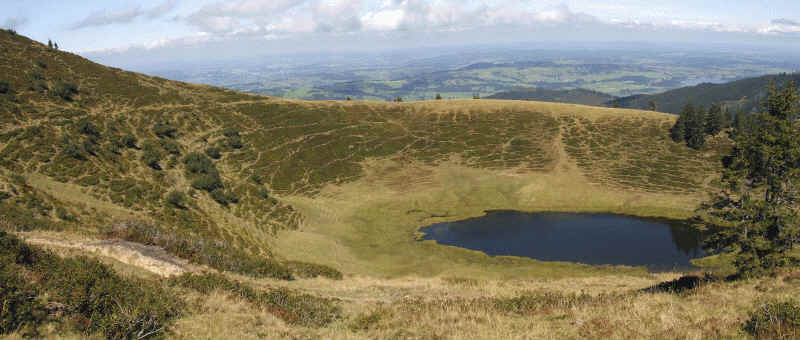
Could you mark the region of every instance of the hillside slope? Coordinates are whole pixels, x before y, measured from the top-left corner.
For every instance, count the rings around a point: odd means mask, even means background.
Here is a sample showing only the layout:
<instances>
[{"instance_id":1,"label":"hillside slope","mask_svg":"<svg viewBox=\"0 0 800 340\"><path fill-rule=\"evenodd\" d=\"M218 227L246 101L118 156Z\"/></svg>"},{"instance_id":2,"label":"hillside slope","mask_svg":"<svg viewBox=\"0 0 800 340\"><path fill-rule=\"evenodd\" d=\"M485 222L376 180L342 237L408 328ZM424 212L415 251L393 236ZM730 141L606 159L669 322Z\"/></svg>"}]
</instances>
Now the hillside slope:
<instances>
[{"instance_id":1,"label":"hillside slope","mask_svg":"<svg viewBox=\"0 0 800 340\"><path fill-rule=\"evenodd\" d=\"M576 104L598 106L605 106L606 103L615 99L615 97L601 92L583 89L561 90L556 90L540 88L525 88L523 89L500 92L484 98L487 99L527 100L532 101L554 102Z\"/></svg>"},{"instance_id":2,"label":"hillside slope","mask_svg":"<svg viewBox=\"0 0 800 340\"><path fill-rule=\"evenodd\" d=\"M664 113L538 102L466 100L401 103L317 102L289 101L176 82L108 68L5 31L0 32L0 279L4 281L0 297L18 309L0 311L3 320L27 318L38 323L11 330L11 338L34 336L54 338L119 337L153 331L168 338L533 338L746 338L742 323L767 300L785 300L798 294L798 271L785 271L774 277L730 283L712 278L676 280L682 273L647 273L643 268L594 266L510 257L490 257L480 252L417 241L419 226L480 215L493 208L532 211L598 211L681 218L691 216L718 172L719 162L731 142L723 135L712 137L701 151L670 140L668 132L676 117ZM685 280L702 283L697 287L683 287Z\"/></svg>"},{"instance_id":3,"label":"hillside slope","mask_svg":"<svg viewBox=\"0 0 800 340\"><path fill-rule=\"evenodd\" d=\"M655 103L658 111L678 114L688 102L706 107L716 103L723 104L734 111L743 110L747 112L757 111L761 107L761 103L767 96L767 86L772 82L778 85L782 85L790 81L800 84L800 73L769 75L759 77L749 78L721 84L704 83L695 86L679 88L658 94L650 95L638 95L620 98L608 102L608 106L617 106L625 108L642 109L647 109L651 100Z\"/></svg>"},{"instance_id":4,"label":"hillside slope","mask_svg":"<svg viewBox=\"0 0 800 340\"><path fill-rule=\"evenodd\" d=\"M421 192L442 189L453 178L517 178L516 182L480 184L505 193L465 199L451 189L454 200L439 200L443 210L462 212L445 214L452 219L496 208L531 210L598 210L678 217L688 215L715 173L727 142L724 138L712 139L705 150L696 151L672 142L666 133L674 118L658 113L532 102L460 100L407 103L318 102L287 101L165 80L101 66L69 53L53 50L23 37L3 32L0 36L0 80L8 85L0 103L0 190L4 191L2 208L10 212L9 224L23 230L38 228L78 231L152 241L153 233L165 233L176 240L189 240L211 254L203 263L216 263L222 249L235 248L252 254L303 259L303 252L315 251L287 243L292 237L276 237L283 230L324 229L319 241L325 243L353 235L352 224L342 208L333 215L337 223L322 218L334 205L347 203L352 209L372 202L353 196L353 201L330 200L333 188L371 186L372 195L392 194L399 186ZM553 197L556 188L539 187L535 191L526 178L541 178L546 175L581 189ZM359 261L307 254L309 259L357 271ZM579 194L592 194L598 198L564 206L557 204ZM410 216L401 233L412 232L421 223ZM443 171L457 171L459 177L437 178ZM375 274L395 273L395 269L376 269ZM331 235L342 220L345 228ZM390 225L378 220L379 231ZM125 229L133 220L138 227ZM276 244L280 254L270 253Z\"/></svg>"}]
</instances>

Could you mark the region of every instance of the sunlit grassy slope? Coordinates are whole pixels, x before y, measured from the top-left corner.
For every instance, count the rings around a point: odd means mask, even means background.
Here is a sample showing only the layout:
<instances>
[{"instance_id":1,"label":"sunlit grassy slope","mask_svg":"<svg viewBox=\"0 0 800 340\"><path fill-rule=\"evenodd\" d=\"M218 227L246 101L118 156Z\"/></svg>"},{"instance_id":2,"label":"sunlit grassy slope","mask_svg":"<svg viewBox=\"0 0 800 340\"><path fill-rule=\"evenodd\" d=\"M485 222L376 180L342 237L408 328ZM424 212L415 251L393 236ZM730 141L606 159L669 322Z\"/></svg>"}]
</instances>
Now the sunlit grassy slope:
<instances>
[{"instance_id":1,"label":"sunlit grassy slope","mask_svg":"<svg viewBox=\"0 0 800 340\"><path fill-rule=\"evenodd\" d=\"M798 295L798 273L789 271L777 277L731 283L716 281L682 294L643 290L681 274L650 274L641 268L590 266L508 257L492 258L478 252L417 241L419 226L480 215L493 208L532 211L599 211L680 218L690 217L712 182L729 143L725 136L711 137L703 150L692 150L667 138L674 116L652 112L549 103L471 100L387 103L289 101L164 80L96 65L73 54L51 50L26 38L1 31L0 40L0 226L69 257L103 246L80 242L123 233L132 221L149 226L152 237L132 241L185 240L170 252L185 256L188 245L214 245L225 253L242 252L259 258L326 264L345 273L343 281L320 278L289 281L221 273L239 283L203 291L170 285L165 291L188 303L178 318L168 325L167 338L619 338L745 338L742 324L761 302ZM118 256L142 247L93 253L125 277L133 276L164 285L152 276L157 262ZM83 338L71 328L50 327L41 329L41 336ZM324 322L305 324L296 320L297 315L324 315ZM198 262L181 270L203 270L217 262ZM257 299L284 292L292 301ZM194 253L190 246L188 259L207 255ZM181 201L172 192L186 193Z\"/></svg>"},{"instance_id":2,"label":"sunlit grassy slope","mask_svg":"<svg viewBox=\"0 0 800 340\"><path fill-rule=\"evenodd\" d=\"M726 144L725 138L713 138L706 149L696 151L668 139L667 130L675 117L659 113L537 102L454 100L402 103L322 102L289 101L164 80L101 66L69 53L53 50L23 37L1 33L0 79L8 85L1 102L0 161L5 208L20 216L33 214L52 220L58 228L94 233L106 231L121 220L145 220L166 232L224 241L252 252L267 254L274 248L280 256L324 262L350 271L380 274L420 273L435 274L453 266L439 257L466 263L504 263L481 255L413 241L416 228L430 222L478 215L489 209L604 211L674 217L688 217L715 173ZM187 171L184 159L193 152L205 154L209 148L219 151L219 159L210 159L221 175L222 187L215 195L191 187L196 175ZM189 194L184 208L172 205L166 200L172 190ZM509 260L526 268L530 261ZM483 267L466 265L468 271Z\"/></svg>"}]
</instances>

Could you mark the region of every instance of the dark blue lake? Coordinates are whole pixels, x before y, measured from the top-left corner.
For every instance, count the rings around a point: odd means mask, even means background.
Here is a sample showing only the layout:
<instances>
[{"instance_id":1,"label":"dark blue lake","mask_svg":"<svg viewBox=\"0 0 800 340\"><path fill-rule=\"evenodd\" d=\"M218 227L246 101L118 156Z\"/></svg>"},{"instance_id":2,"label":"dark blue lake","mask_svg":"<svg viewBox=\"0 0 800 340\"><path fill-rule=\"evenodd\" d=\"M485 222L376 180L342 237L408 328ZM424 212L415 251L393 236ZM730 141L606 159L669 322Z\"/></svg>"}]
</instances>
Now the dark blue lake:
<instances>
[{"instance_id":1,"label":"dark blue lake","mask_svg":"<svg viewBox=\"0 0 800 340\"><path fill-rule=\"evenodd\" d=\"M492 256L503 255L526 257L544 261L566 261L597 265L605 264L614 265L646 266L652 271L691 269L690 259L706 256L701 245L705 235L681 221L636 217L624 215L588 213L526 213L511 211L490 211L485 216L454 222L439 223L420 229L425 235L422 240L436 240L439 244L455 246L482 251Z\"/></svg>"}]
</instances>

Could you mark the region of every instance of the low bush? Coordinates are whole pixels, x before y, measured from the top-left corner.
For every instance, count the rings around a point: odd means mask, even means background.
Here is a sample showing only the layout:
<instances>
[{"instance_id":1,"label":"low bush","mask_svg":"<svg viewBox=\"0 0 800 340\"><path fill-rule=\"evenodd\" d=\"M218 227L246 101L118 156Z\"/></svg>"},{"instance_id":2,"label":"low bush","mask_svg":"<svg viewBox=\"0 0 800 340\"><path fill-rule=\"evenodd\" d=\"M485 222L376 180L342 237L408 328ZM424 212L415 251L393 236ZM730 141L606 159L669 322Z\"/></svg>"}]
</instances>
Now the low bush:
<instances>
[{"instance_id":1,"label":"low bush","mask_svg":"<svg viewBox=\"0 0 800 340\"><path fill-rule=\"evenodd\" d=\"M72 96L78 93L78 87L74 83L62 81L58 81L51 90L53 94L57 96L66 101L72 101Z\"/></svg>"},{"instance_id":2,"label":"low bush","mask_svg":"<svg viewBox=\"0 0 800 340\"><path fill-rule=\"evenodd\" d=\"M61 152L64 157L71 158L78 160L86 160L85 150L82 144L76 143L71 137L64 136L61 148Z\"/></svg>"},{"instance_id":3,"label":"low bush","mask_svg":"<svg viewBox=\"0 0 800 340\"><path fill-rule=\"evenodd\" d=\"M308 294L298 293L285 288L274 288L264 291L254 289L244 284L229 280L220 274L211 274L195 275L188 273L169 280L170 284L192 289L204 294L219 290L228 292L270 312L288 323L316 327L322 327L341 317L341 310L329 299L317 297Z\"/></svg>"},{"instance_id":4,"label":"low bush","mask_svg":"<svg viewBox=\"0 0 800 340\"><path fill-rule=\"evenodd\" d=\"M288 261L286 264L295 276L303 278L309 278L324 277L336 280L340 280L343 278L343 274L339 271L329 266L318 264L295 261Z\"/></svg>"},{"instance_id":5,"label":"low bush","mask_svg":"<svg viewBox=\"0 0 800 340\"><path fill-rule=\"evenodd\" d=\"M349 327L352 331L365 331L369 330L373 328L383 319L386 312L382 310L379 310L368 313L364 313L359 315L350 322Z\"/></svg>"},{"instance_id":6,"label":"low bush","mask_svg":"<svg viewBox=\"0 0 800 340\"><path fill-rule=\"evenodd\" d=\"M178 131L176 127L172 126L169 122L164 121L160 121L153 126L153 133L160 138L168 137L169 138L175 138Z\"/></svg>"},{"instance_id":7,"label":"low bush","mask_svg":"<svg viewBox=\"0 0 800 340\"><path fill-rule=\"evenodd\" d=\"M242 140L240 136L236 136L228 137L227 141L229 146L233 149L241 149L244 145Z\"/></svg>"},{"instance_id":8,"label":"low bush","mask_svg":"<svg viewBox=\"0 0 800 340\"><path fill-rule=\"evenodd\" d=\"M83 257L62 259L52 256L38 265L37 271L43 276L44 285L50 293L52 299L65 305L71 313L75 327L86 334L102 333L109 339L140 339L160 334L168 322L179 315L182 308L181 301L173 297L160 284L134 279L123 279L105 265L96 260Z\"/></svg>"},{"instance_id":9,"label":"low bush","mask_svg":"<svg viewBox=\"0 0 800 340\"><path fill-rule=\"evenodd\" d=\"M155 170L161 170L160 162L163 158L163 156L156 146L152 141L149 141L144 144L141 159L142 162L149 167Z\"/></svg>"},{"instance_id":10,"label":"low bush","mask_svg":"<svg viewBox=\"0 0 800 340\"><path fill-rule=\"evenodd\" d=\"M750 319L745 323L744 328L748 333L759 338L770 339L795 339L800 338L800 304L792 300L787 301L773 301L764 304L750 314Z\"/></svg>"},{"instance_id":11,"label":"low bush","mask_svg":"<svg viewBox=\"0 0 800 340\"><path fill-rule=\"evenodd\" d=\"M211 174L202 174L195 176L190 185L195 189L209 192L213 192L216 190L220 190L223 186L221 179L217 173Z\"/></svg>"},{"instance_id":12,"label":"low bush","mask_svg":"<svg viewBox=\"0 0 800 340\"><path fill-rule=\"evenodd\" d=\"M162 148L170 154L175 155L179 155L181 154L180 149L180 145L176 142L173 140L166 139L162 139L159 143Z\"/></svg>"},{"instance_id":13,"label":"low bush","mask_svg":"<svg viewBox=\"0 0 800 340\"><path fill-rule=\"evenodd\" d=\"M130 134L127 134L122 136L118 138L118 143L121 147L132 148L134 149L137 148L137 139L134 135Z\"/></svg>"},{"instance_id":14,"label":"low bush","mask_svg":"<svg viewBox=\"0 0 800 340\"><path fill-rule=\"evenodd\" d=\"M92 136L99 137L100 135L100 131L95 124L92 123L89 119L84 117L84 118L79 119L76 125L76 128L79 133Z\"/></svg>"},{"instance_id":15,"label":"low bush","mask_svg":"<svg viewBox=\"0 0 800 340\"><path fill-rule=\"evenodd\" d=\"M32 211L23 208L16 204L4 202L0 202L0 212L1 210L3 215L0 221L0 231L23 231L42 230L59 231L63 229L63 223L55 223L45 218L41 218L37 212L36 216Z\"/></svg>"},{"instance_id":16,"label":"low bush","mask_svg":"<svg viewBox=\"0 0 800 340\"><path fill-rule=\"evenodd\" d=\"M213 159L220 159L222 155L219 148L215 147L212 146L205 149L204 151L207 156Z\"/></svg>"},{"instance_id":17,"label":"low bush","mask_svg":"<svg viewBox=\"0 0 800 340\"><path fill-rule=\"evenodd\" d=\"M0 270L0 335L12 332L28 327L34 327L43 321L45 315L45 311L41 305L35 298L37 294L22 278L19 271L11 267L7 262L3 261ZM5 237L0 236L0 241Z\"/></svg>"},{"instance_id":18,"label":"low bush","mask_svg":"<svg viewBox=\"0 0 800 340\"><path fill-rule=\"evenodd\" d=\"M182 302L169 293L159 283L121 277L108 267L96 260L85 257L61 258L48 252L29 246L13 235L0 231L0 287L0 297L2 304L0 311L0 333L5 333L27 325L34 326L44 320L45 313L35 298L38 294L43 299L61 305L68 316L63 319L86 335L100 333L109 339L141 339L162 334L166 325L181 312ZM29 275L21 275L25 271ZM25 277L36 278L26 280Z\"/></svg>"},{"instance_id":19,"label":"low bush","mask_svg":"<svg viewBox=\"0 0 800 340\"><path fill-rule=\"evenodd\" d=\"M0 81L0 94L5 94L10 92L10 84L6 81Z\"/></svg>"},{"instance_id":20,"label":"low bush","mask_svg":"<svg viewBox=\"0 0 800 340\"><path fill-rule=\"evenodd\" d=\"M182 192L178 191L172 191L167 195L166 202L175 208L182 209L186 209L186 205L187 201L186 195Z\"/></svg>"},{"instance_id":21,"label":"low bush","mask_svg":"<svg viewBox=\"0 0 800 340\"><path fill-rule=\"evenodd\" d=\"M258 278L267 277L283 280L293 280L294 277L288 267L276 261L256 255L249 254L229 246L221 241L211 241L189 236L176 236L163 233L157 228L141 222L130 221L119 223L106 234L106 236L143 244L159 246L174 255L194 263L202 264L221 271L228 271Z\"/></svg>"}]
</instances>

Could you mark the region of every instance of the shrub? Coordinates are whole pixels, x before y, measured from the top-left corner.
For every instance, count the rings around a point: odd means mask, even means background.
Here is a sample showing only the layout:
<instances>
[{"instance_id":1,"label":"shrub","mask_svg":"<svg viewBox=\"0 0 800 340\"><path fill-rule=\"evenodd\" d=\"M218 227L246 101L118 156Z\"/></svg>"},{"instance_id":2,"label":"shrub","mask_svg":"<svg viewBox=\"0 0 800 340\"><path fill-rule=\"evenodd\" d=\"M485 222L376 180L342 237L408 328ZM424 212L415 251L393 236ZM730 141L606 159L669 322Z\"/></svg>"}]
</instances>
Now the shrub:
<instances>
[{"instance_id":1,"label":"shrub","mask_svg":"<svg viewBox=\"0 0 800 340\"><path fill-rule=\"evenodd\" d=\"M168 322L179 314L181 302L167 293L163 287L156 283L140 280L122 278L104 264L86 257L68 258L64 259L45 251L30 247L13 235L0 232L0 283L0 296L2 303L0 310L0 333L9 332L25 324L36 324L43 319L41 309L34 298L39 290L50 301L62 304L74 326L87 335L100 332L109 339L126 338L143 338L161 333ZM19 274L23 272L31 272L30 277L36 277L36 281L28 282Z\"/></svg>"},{"instance_id":2,"label":"shrub","mask_svg":"<svg viewBox=\"0 0 800 340\"><path fill-rule=\"evenodd\" d=\"M755 311L750 314L750 319L745 323L744 328L748 333L759 338L782 339L790 339L800 337L800 305L794 300L780 302L774 301L762 305Z\"/></svg>"},{"instance_id":3,"label":"shrub","mask_svg":"<svg viewBox=\"0 0 800 340\"><path fill-rule=\"evenodd\" d=\"M76 124L78 132L87 135L98 137L100 136L100 132L96 125L95 125L85 117L78 120L77 124Z\"/></svg>"},{"instance_id":4,"label":"shrub","mask_svg":"<svg viewBox=\"0 0 800 340\"><path fill-rule=\"evenodd\" d=\"M224 136L229 138L231 137L235 137L239 136L239 131L237 128L233 127L226 127L228 128L224 128L222 132Z\"/></svg>"},{"instance_id":5,"label":"shrub","mask_svg":"<svg viewBox=\"0 0 800 340\"><path fill-rule=\"evenodd\" d=\"M174 138L178 130L174 127L167 121L160 121L153 126L153 133L160 138L168 137L169 138Z\"/></svg>"},{"instance_id":6,"label":"shrub","mask_svg":"<svg viewBox=\"0 0 800 340\"><path fill-rule=\"evenodd\" d=\"M37 81L41 81L45 80L45 76L44 75L41 71L37 70L34 70L29 73L31 80Z\"/></svg>"},{"instance_id":7,"label":"shrub","mask_svg":"<svg viewBox=\"0 0 800 340\"><path fill-rule=\"evenodd\" d=\"M0 221L0 229L10 231L52 230L63 230L63 223L55 223L47 219L44 219L34 215L31 211L22 208L17 204L4 203L0 202L0 212L1 210L3 215Z\"/></svg>"},{"instance_id":8,"label":"shrub","mask_svg":"<svg viewBox=\"0 0 800 340\"><path fill-rule=\"evenodd\" d=\"M260 291L241 283L229 280L224 276L217 274L211 274L195 275L189 273L169 279L170 284L195 290L203 294L207 294L216 290L226 291L235 296L240 297L253 304L266 309L271 313L291 324L297 324L306 326L321 327L341 317L341 309L333 305L331 300L301 293L297 293L285 288L273 288L266 291Z\"/></svg>"},{"instance_id":9,"label":"shrub","mask_svg":"<svg viewBox=\"0 0 800 340\"><path fill-rule=\"evenodd\" d=\"M127 148L137 148L137 139L134 135L130 134L122 135L119 139L119 144Z\"/></svg>"},{"instance_id":10,"label":"shrub","mask_svg":"<svg viewBox=\"0 0 800 340\"><path fill-rule=\"evenodd\" d=\"M85 151L83 145L77 143L73 141L74 137L71 138L65 135L62 142L62 149L61 151L64 157L71 158L78 160L86 160L86 156L84 155Z\"/></svg>"},{"instance_id":11,"label":"shrub","mask_svg":"<svg viewBox=\"0 0 800 340\"><path fill-rule=\"evenodd\" d=\"M227 192L226 192L221 188L216 188L210 192L212 198L221 205L226 206L230 203L235 203L239 200L233 196Z\"/></svg>"},{"instance_id":12,"label":"shrub","mask_svg":"<svg viewBox=\"0 0 800 340\"><path fill-rule=\"evenodd\" d=\"M35 300L36 292L28 286L20 275L19 271L14 269L7 263L2 263L0 270L0 335L10 333L28 326L36 326L43 320L46 313L38 301Z\"/></svg>"},{"instance_id":13,"label":"shrub","mask_svg":"<svg viewBox=\"0 0 800 340\"><path fill-rule=\"evenodd\" d=\"M72 101L72 96L78 93L78 87L74 83L62 81L58 81L55 85L51 90L53 93L55 95L66 101Z\"/></svg>"},{"instance_id":14,"label":"shrub","mask_svg":"<svg viewBox=\"0 0 800 340\"><path fill-rule=\"evenodd\" d=\"M43 277L43 281L55 300L65 305L74 315L73 320L77 329L87 334L102 332L108 339L127 338L142 338L159 334L170 320L178 315L181 308L181 302L168 293L158 284L136 279L124 279L100 262L83 256L63 259L51 255L37 265L37 269Z\"/></svg>"},{"instance_id":15,"label":"shrub","mask_svg":"<svg viewBox=\"0 0 800 340\"><path fill-rule=\"evenodd\" d=\"M192 152L184 157L184 165L188 177L192 178L192 187L199 190L203 190L212 193L212 198L219 201L218 198L227 201L224 197L223 192L220 192L214 195L214 192L223 188L223 184L217 169L211 160L204 155L196 152Z\"/></svg>"},{"instance_id":16,"label":"shrub","mask_svg":"<svg viewBox=\"0 0 800 340\"><path fill-rule=\"evenodd\" d=\"M17 237L4 231L0 231L0 263L5 268L11 265L31 265L35 263L40 255L35 249L28 246Z\"/></svg>"},{"instance_id":17,"label":"shrub","mask_svg":"<svg viewBox=\"0 0 800 340\"><path fill-rule=\"evenodd\" d=\"M170 154L175 155L180 155L180 147L178 143L173 140L163 139L159 141L159 142L162 148Z\"/></svg>"},{"instance_id":18,"label":"shrub","mask_svg":"<svg viewBox=\"0 0 800 340\"><path fill-rule=\"evenodd\" d=\"M3 201L9 198L11 198L11 194L8 193L4 191L0 191L0 201Z\"/></svg>"},{"instance_id":19,"label":"shrub","mask_svg":"<svg viewBox=\"0 0 800 340\"><path fill-rule=\"evenodd\" d=\"M62 207L58 207L57 209L56 207L56 216L60 219L64 221L75 221L75 217L69 213L66 209Z\"/></svg>"},{"instance_id":20,"label":"shrub","mask_svg":"<svg viewBox=\"0 0 800 340\"><path fill-rule=\"evenodd\" d=\"M141 161L146 165L156 170L161 170L159 162L162 160L163 156L159 151L155 145L155 144L149 141L144 144L143 151L141 158Z\"/></svg>"},{"instance_id":21,"label":"shrub","mask_svg":"<svg viewBox=\"0 0 800 340\"><path fill-rule=\"evenodd\" d=\"M194 188L198 190L202 190L213 193L216 190L220 190L223 186L219 175L215 173L216 174L204 174L197 176L192 180L191 185Z\"/></svg>"},{"instance_id":22,"label":"shrub","mask_svg":"<svg viewBox=\"0 0 800 340\"><path fill-rule=\"evenodd\" d=\"M207 157L202 154L195 152L187 154L184 158L184 163L187 173L192 174L206 174L218 172L212 161Z\"/></svg>"},{"instance_id":23,"label":"shrub","mask_svg":"<svg viewBox=\"0 0 800 340\"><path fill-rule=\"evenodd\" d=\"M1 94L5 94L10 92L10 86L8 82L6 81L0 81L0 92Z\"/></svg>"},{"instance_id":24,"label":"shrub","mask_svg":"<svg viewBox=\"0 0 800 340\"><path fill-rule=\"evenodd\" d=\"M325 265L295 261L288 261L286 264L296 276L303 278L311 278L320 277L320 276L336 280L341 280L343 277L342 273L334 268Z\"/></svg>"},{"instance_id":25,"label":"shrub","mask_svg":"<svg viewBox=\"0 0 800 340\"><path fill-rule=\"evenodd\" d=\"M213 159L220 159L222 155L221 154L220 149L216 147L207 147L204 152L207 156Z\"/></svg>"},{"instance_id":26,"label":"shrub","mask_svg":"<svg viewBox=\"0 0 800 340\"><path fill-rule=\"evenodd\" d=\"M202 264L221 271L229 271L258 278L269 277L281 280L294 280L292 274L288 267L277 262L257 255L251 255L237 249L228 246L222 241L211 241L190 236L179 236L163 234L159 229L140 222L124 222L116 225L106 236L122 239L132 242L159 246L174 255L188 260L193 263Z\"/></svg>"},{"instance_id":27,"label":"shrub","mask_svg":"<svg viewBox=\"0 0 800 340\"><path fill-rule=\"evenodd\" d=\"M242 141L240 136L236 135L238 136L233 136L228 138L228 144L231 148L236 149L241 149L244 145Z\"/></svg>"},{"instance_id":28,"label":"shrub","mask_svg":"<svg viewBox=\"0 0 800 340\"><path fill-rule=\"evenodd\" d=\"M183 192L177 191L173 191L168 194L166 199L167 203L176 208L181 209L185 209L187 200L186 196Z\"/></svg>"}]
</instances>

